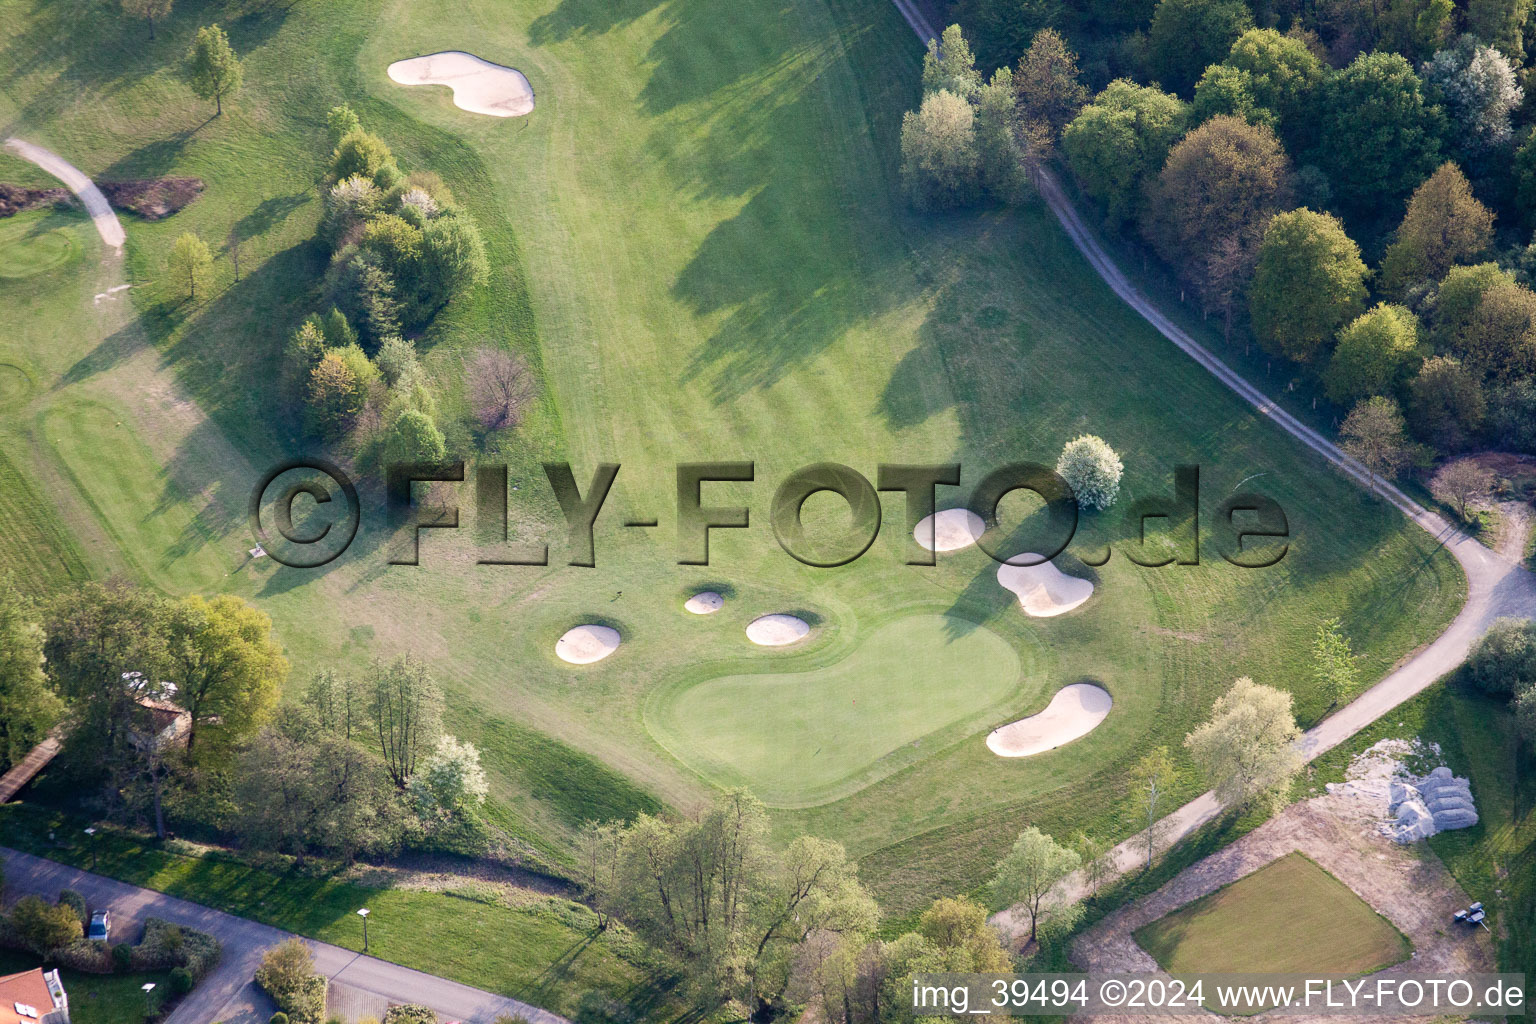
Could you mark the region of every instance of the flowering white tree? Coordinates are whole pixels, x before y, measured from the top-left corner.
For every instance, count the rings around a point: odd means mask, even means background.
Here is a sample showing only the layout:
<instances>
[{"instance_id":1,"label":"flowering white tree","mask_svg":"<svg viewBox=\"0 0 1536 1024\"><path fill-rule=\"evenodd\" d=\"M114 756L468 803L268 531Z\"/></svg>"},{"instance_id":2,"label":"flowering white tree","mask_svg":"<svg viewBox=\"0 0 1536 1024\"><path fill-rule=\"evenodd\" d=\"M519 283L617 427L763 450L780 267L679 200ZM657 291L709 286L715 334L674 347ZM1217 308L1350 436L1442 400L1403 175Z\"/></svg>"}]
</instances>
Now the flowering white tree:
<instances>
[{"instance_id":1,"label":"flowering white tree","mask_svg":"<svg viewBox=\"0 0 1536 1024\"><path fill-rule=\"evenodd\" d=\"M1505 56L1491 47L1479 45L1474 36L1464 35L1451 47L1438 51L1422 67L1426 81L1445 103L1453 131L1462 149L1469 153L1481 153L1509 143L1512 137L1510 115L1523 101L1523 90L1517 82L1514 68Z\"/></svg>"},{"instance_id":2,"label":"flowering white tree","mask_svg":"<svg viewBox=\"0 0 1536 1024\"><path fill-rule=\"evenodd\" d=\"M1103 439L1095 435L1082 435L1065 444L1055 470L1071 487L1080 505L1093 509L1102 510L1111 506L1117 498L1124 467L1119 457Z\"/></svg>"},{"instance_id":3,"label":"flowering white tree","mask_svg":"<svg viewBox=\"0 0 1536 1024\"><path fill-rule=\"evenodd\" d=\"M477 748L472 744L444 734L439 740L437 746L410 780L409 790L422 812L448 816L467 808L482 804L488 791L488 786Z\"/></svg>"}]
</instances>

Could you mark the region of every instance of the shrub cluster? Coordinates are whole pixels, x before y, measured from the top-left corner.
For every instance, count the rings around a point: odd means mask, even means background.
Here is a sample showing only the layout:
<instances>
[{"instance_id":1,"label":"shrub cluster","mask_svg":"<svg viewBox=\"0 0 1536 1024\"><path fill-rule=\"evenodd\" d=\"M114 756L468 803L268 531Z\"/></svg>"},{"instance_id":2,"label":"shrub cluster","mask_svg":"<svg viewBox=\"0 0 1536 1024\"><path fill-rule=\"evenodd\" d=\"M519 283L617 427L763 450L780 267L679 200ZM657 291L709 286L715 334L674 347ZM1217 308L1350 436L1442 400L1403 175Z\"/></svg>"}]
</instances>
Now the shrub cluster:
<instances>
[{"instance_id":1,"label":"shrub cluster","mask_svg":"<svg viewBox=\"0 0 1536 1024\"><path fill-rule=\"evenodd\" d=\"M1536 744L1536 623L1518 619L1500 619L1477 643L1460 671L1463 679L1478 689L1493 696L1509 699L1515 718L1517 734L1528 744Z\"/></svg>"},{"instance_id":2,"label":"shrub cluster","mask_svg":"<svg viewBox=\"0 0 1536 1024\"><path fill-rule=\"evenodd\" d=\"M256 984L269 995L290 1024L322 1024L325 1014L327 979L315 972L312 955L302 940L293 938L267 950L255 974Z\"/></svg>"}]
</instances>

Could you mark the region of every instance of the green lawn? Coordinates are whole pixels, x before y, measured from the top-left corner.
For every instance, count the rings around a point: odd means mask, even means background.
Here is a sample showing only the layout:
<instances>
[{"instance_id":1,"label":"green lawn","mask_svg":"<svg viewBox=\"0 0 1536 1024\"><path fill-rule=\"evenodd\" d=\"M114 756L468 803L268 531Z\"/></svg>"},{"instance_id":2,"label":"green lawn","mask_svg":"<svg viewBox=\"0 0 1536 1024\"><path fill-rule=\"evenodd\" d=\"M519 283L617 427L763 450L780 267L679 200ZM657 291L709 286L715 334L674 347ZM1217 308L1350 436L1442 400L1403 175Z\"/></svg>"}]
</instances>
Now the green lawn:
<instances>
[{"instance_id":1,"label":"green lawn","mask_svg":"<svg viewBox=\"0 0 1536 1024\"><path fill-rule=\"evenodd\" d=\"M392 0L263 5L183 0L154 39L87 0L0 0L0 119L99 176L196 175L208 184L199 200L164 222L127 221L130 292L102 303L95 260L0 284L0 301L15 311L0 356L35 382L24 405L0 408L0 452L52 507L91 574L122 573L166 592L237 592L271 613L300 683L313 671L415 650L450 690L450 724L486 749L495 818L558 860L583 817L699 805L725 777L673 744L672 698L701 701L770 671L828 699L845 679L848 746L822 766L810 730L729 769L781 782L775 825L846 842L890 912L907 914L937 895L976 889L1023 826L1123 836L1125 768L1150 744L1178 745L1224 687L1242 673L1292 690L1305 722L1326 710L1310 671L1310 640L1320 619L1340 615L1371 681L1440 628L1462 602L1463 577L1431 540L1291 443L1115 300L1040 208L919 218L894 197L899 117L917 101L920 47L887 0L791 0L787 7L686 0L473 0L445 8ZM435 168L483 226L495 269L490 285L450 307L420 341L455 451L478 454L460 391L465 351L488 342L524 353L542 373L541 401L496 454L512 464L515 532L549 537L554 564L544 569L473 566L468 536L432 530L417 568L386 566L376 508L347 556L316 573L243 562L247 492L264 468L295 448L291 419L276 411L275 354L316 300L324 256L313 245L328 107L345 99L391 143L408 169ZM1287 559L1272 570L1236 570L1207 549L1201 566L1143 570L1119 555L1097 571L1063 560L1099 587L1082 611L1053 620L1026 620L981 551L957 552L932 568L911 567L899 499L887 502L884 536L852 566L811 570L779 551L766 524L773 489L794 467L829 459L874 476L879 462L963 462L966 487L1005 461L1053 461L1063 442L1084 430L1102 434L1124 457L1126 498L1171 492L1174 465L1200 463L1206 512L1244 480L1284 505L1294 534ZM478 118L453 106L446 90L402 89L383 73L400 56L460 47L526 72L539 106L525 119ZM753 529L716 532L709 568L675 564L673 463L711 459L754 459L755 483L709 485L708 502L751 506ZM988 729L1041 708L1064 683L1096 678L1116 695L1116 711L1088 738L1038 757L1005 762L984 749ZM600 460L624 465L598 529L598 569L572 569L538 461L569 457L582 481ZM930 721L860 694L880 691L892 622L941 613L961 625L906 655L958 680ZM244 87L218 119L173 74L197 26L216 19L247 60ZM182 304L166 284L165 258L176 235L199 231L219 252L212 294ZM626 643L607 661L576 671L553 657L554 640L573 624L597 619L620 627ZM751 649L741 630L756 615L792 609L817 617L817 633L793 653ZM705 585L729 594L725 610L701 620L680 611L682 597ZM1085 519L1078 554L1127 532L1119 513ZM959 672L1001 644L1017 670ZM693 743L718 745L744 721L733 709ZM624 530L629 515L659 517L656 531ZM33 181L12 158L0 158L6 180ZM224 245L240 239L239 282ZM1189 774L1175 797L1202 788Z\"/></svg>"},{"instance_id":2,"label":"green lawn","mask_svg":"<svg viewBox=\"0 0 1536 1024\"><path fill-rule=\"evenodd\" d=\"M944 615L922 614L901 617L871 631L854 652L827 667L709 677L665 691L648 723L654 732L679 758L722 786L745 785L765 800L784 807L823 801L867 783L872 772L887 774L915 761L948 730L962 737L975 731L975 720L1011 696L1020 684L1021 661L1011 646L990 631Z\"/></svg>"},{"instance_id":3,"label":"green lawn","mask_svg":"<svg viewBox=\"0 0 1536 1024\"><path fill-rule=\"evenodd\" d=\"M140 986L153 982L157 987L156 995L168 992L169 972L148 971L122 975L99 975L62 968L60 978L69 1001L71 1024L144 1024L147 997ZM49 965L31 955L8 949L0 949L0 976Z\"/></svg>"},{"instance_id":4,"label":"green lawn","mask_svg":"<svg viewBox=\"0 0 1536 1024\"><path fill-rule=\"evenodd\" d=\"M1296 973L1365 974L1401 962L1411 954L1410 941L1341 882L1298 851L1278 859L1239 880L1135 931L1135 939L1170 974L1221 973Z\"/></svg>"},{"instance_id":5,"label":"green lawn","mask_svg":"<svg viewBox=\"0 0 1536 1024\"><path fill-rule=\"evenodd\" d=\"M593 911L560 897L526 894L526 899L508 899L487 888L466 887L445 894L409 889L366 889L327 875L268 871L226 857L178 855L109 828L96 835L96 866L101 873L337 945L360 949L361 933L355 910L366 905L370 910L369 952L384 959L520 999L573 1018L583 1006L601 1006L606 999L636 1007L644 1017L657 1007L666 1008L665 980L643 965L643 947L620 928L598 932ZM16 804L0 805L0 829L7 845L86 869L94 860L83 840L49 843L46 834L80 837L83 822Z\"/></svg>"}]
</instances>

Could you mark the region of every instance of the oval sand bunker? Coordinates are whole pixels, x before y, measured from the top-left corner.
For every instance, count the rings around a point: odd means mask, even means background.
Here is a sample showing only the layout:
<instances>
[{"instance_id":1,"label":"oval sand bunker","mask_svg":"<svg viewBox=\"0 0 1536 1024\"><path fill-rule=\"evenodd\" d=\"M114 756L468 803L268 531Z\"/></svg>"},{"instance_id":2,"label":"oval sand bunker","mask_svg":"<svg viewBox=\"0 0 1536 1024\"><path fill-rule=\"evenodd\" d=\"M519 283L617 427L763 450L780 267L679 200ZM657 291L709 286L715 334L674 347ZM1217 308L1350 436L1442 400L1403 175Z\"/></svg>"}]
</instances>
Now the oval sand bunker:
<instances>
[{"instance_id":1,"label":"oval sand bunker","mask_svg":"<svg viewBox=\"0 0 1536 1024\"><path fill-rule=\"evenodd\" d=\"M985 522L975 513L963 508L954 508L940 511L920 520L914 532L914 538L921 547L939 552L959 550L972 546L985 531Z\"/></svg>"},{"instance_id":2,"label":"oval sand bunker","mask_svg":"<svg viewBox=\"0 0 1536 1024\"><path fill-rule=\"evenodd\" d=\"M723 598L719 593L711 591L704 591L694 595L687 600L684 605L685 610L693 614L702 615L711 614L720 610L723 605Z\"/></svg>"},{"instance_id":3,"label":"oval sand bunker","mask_svg":"<svg viewBox=\"0 0 1536 1024\"><path fill-rule=\"evenodd\" d=\"M463 51L447 51L393 62L386 70L390 79L401 85L445 85L452 88L454 105L471 112L496 117L512 117L526 115L534 109L533 92L529 81L520 71L490 62Z\"/></svg>"},{"instance_id":4,"label":"oval sand bunker","mask_svg":"<svg viewBox=\"0 0 1536 1024\"><path fill-rule=\"evenodd\" d=\"M1006 563L999 567L997 577L999 584L1016 594L1024 611L1032 617L1050 617L1066 613L1085 603L1095 590L1092 582L1062 572L1048 561L1035 565L1018 565ZM1027 553L1013 557L1024 559L1039 559L1039 555Z\"/></svg>"},{"instance_id":5,"label":"oval sand bunker","mask_svg":"<svg viewBox=\"0 0 1536 1024\"><path fill-rule=\"evenodd\" d=\"M618 631L609 627L597 625L582 625L569 629L556 643L556 653L559 658L571 664L590 664L601 660L612 654L620 645L621 637Z\"/></svg>"},{"instance_id":6,"label":"oval sand bunker","mask_svg":"<svg viewBox=\"0 0 1536 1024\"><path fill-rule=\"evenodd\" d=\"M998 728L988 735L985 743L993 753L1003 757L1026 757L1053 749L1082 737L1097 727L1107 716L1112 706L1112 699L1109 693L1099 686L1087 683L1073 683L1059 690L1042 712Z\"/></svg>"},{"instance_id":7,"label":"oval sand bunker","mask_svg":"<svg viewBox=\"0 0 1536 1024\"><path fill-rule=\"evenodd\" d=\"M763 646L782 646L795 643L809 634L810 627L805 621L795 616L784 614L768 614L753 620L746 628L746 634L753 643Z\"/></svg>"}]
</instances>

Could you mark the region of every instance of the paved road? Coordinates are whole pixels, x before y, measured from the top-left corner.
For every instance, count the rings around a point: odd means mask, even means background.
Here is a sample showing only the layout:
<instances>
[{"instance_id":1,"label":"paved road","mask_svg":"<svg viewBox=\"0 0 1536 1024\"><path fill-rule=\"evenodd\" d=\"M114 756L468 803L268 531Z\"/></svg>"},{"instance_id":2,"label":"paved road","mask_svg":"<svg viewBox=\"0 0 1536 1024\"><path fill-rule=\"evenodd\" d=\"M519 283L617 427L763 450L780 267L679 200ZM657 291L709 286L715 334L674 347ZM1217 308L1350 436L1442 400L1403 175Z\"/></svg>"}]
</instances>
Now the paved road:
<instances>
[{"instance_id":1,"label":"paved road","mask_svg":"<svg viewBox=\"0 0 1536 1024\"><path fill-rule=\"evenodd\" d=\"M1457 559L1468 579L1468 600L1449 627L1429 645L1415 654L1364 694L1305 734L1298 744L1309 759L1319 756L1434 683L1464 660L1471 646L1497 617L1536 618L1536 577L1506 555L1495 553L1435 514L1422 508L1393 485L1376 479L1360 463L1270 399L1168 318L1131 282L1088 229L1050 170L1042 170L1038 186L1042 197L1074 245L1114 293L1181 350L1276 425L1360 485L1373 491L1433 536ZM1163 846L1177 841L1215 817L1222 808L1209 791L1159 822ZM1145 838L1138 834L1110 851L1115 874L1138 868L1144 858ZM908 0L894 0L898 10L924 44L936 36L933 30ZM1016 907L994 919L1007 931L1017 935ZM1062 885L1068 894L1080 895L1085 887L1075 875Z\"/></svg>"},{"instance_id":2,"label":"paved road","mask_svg":"<svg viewBox=\"0 0 1536 1024\"><path fill-rule=\"evenodd\" d=\"M0 846L8 895L35 893L52 898L64 887L78 890L92 907L111 910L115 936L137 940L144 918L155 917L211 933L223 943L225 953L220 964L168 1018L168 1024L207 1024L235 1016L234 1010L249 1000L248 986L264 949L293 937L291 933L196 904ZM317 970L337 982L390 1003L420 1003L432 1007L440 1016L473 1024L488 1024L499 1014L520 1014L535 1024L567 1024L564 1018L524 1003L360 954L355 951L306 939L315 956Z\"/></svg>"},{"instance_id":3,"label":"paved road","mask_svg":"<svg viewBox=\"0 0 1536 1024\"><path fill-rule=\"evenodd\" d=\"M105 197L89 177L58 155L40 146L13 137L6 140L5 147L22 158L34 164L61 181L80 198L104 242L113 249L120 249L125 241L125 233Z\"/></svg>"}]
</instances>

